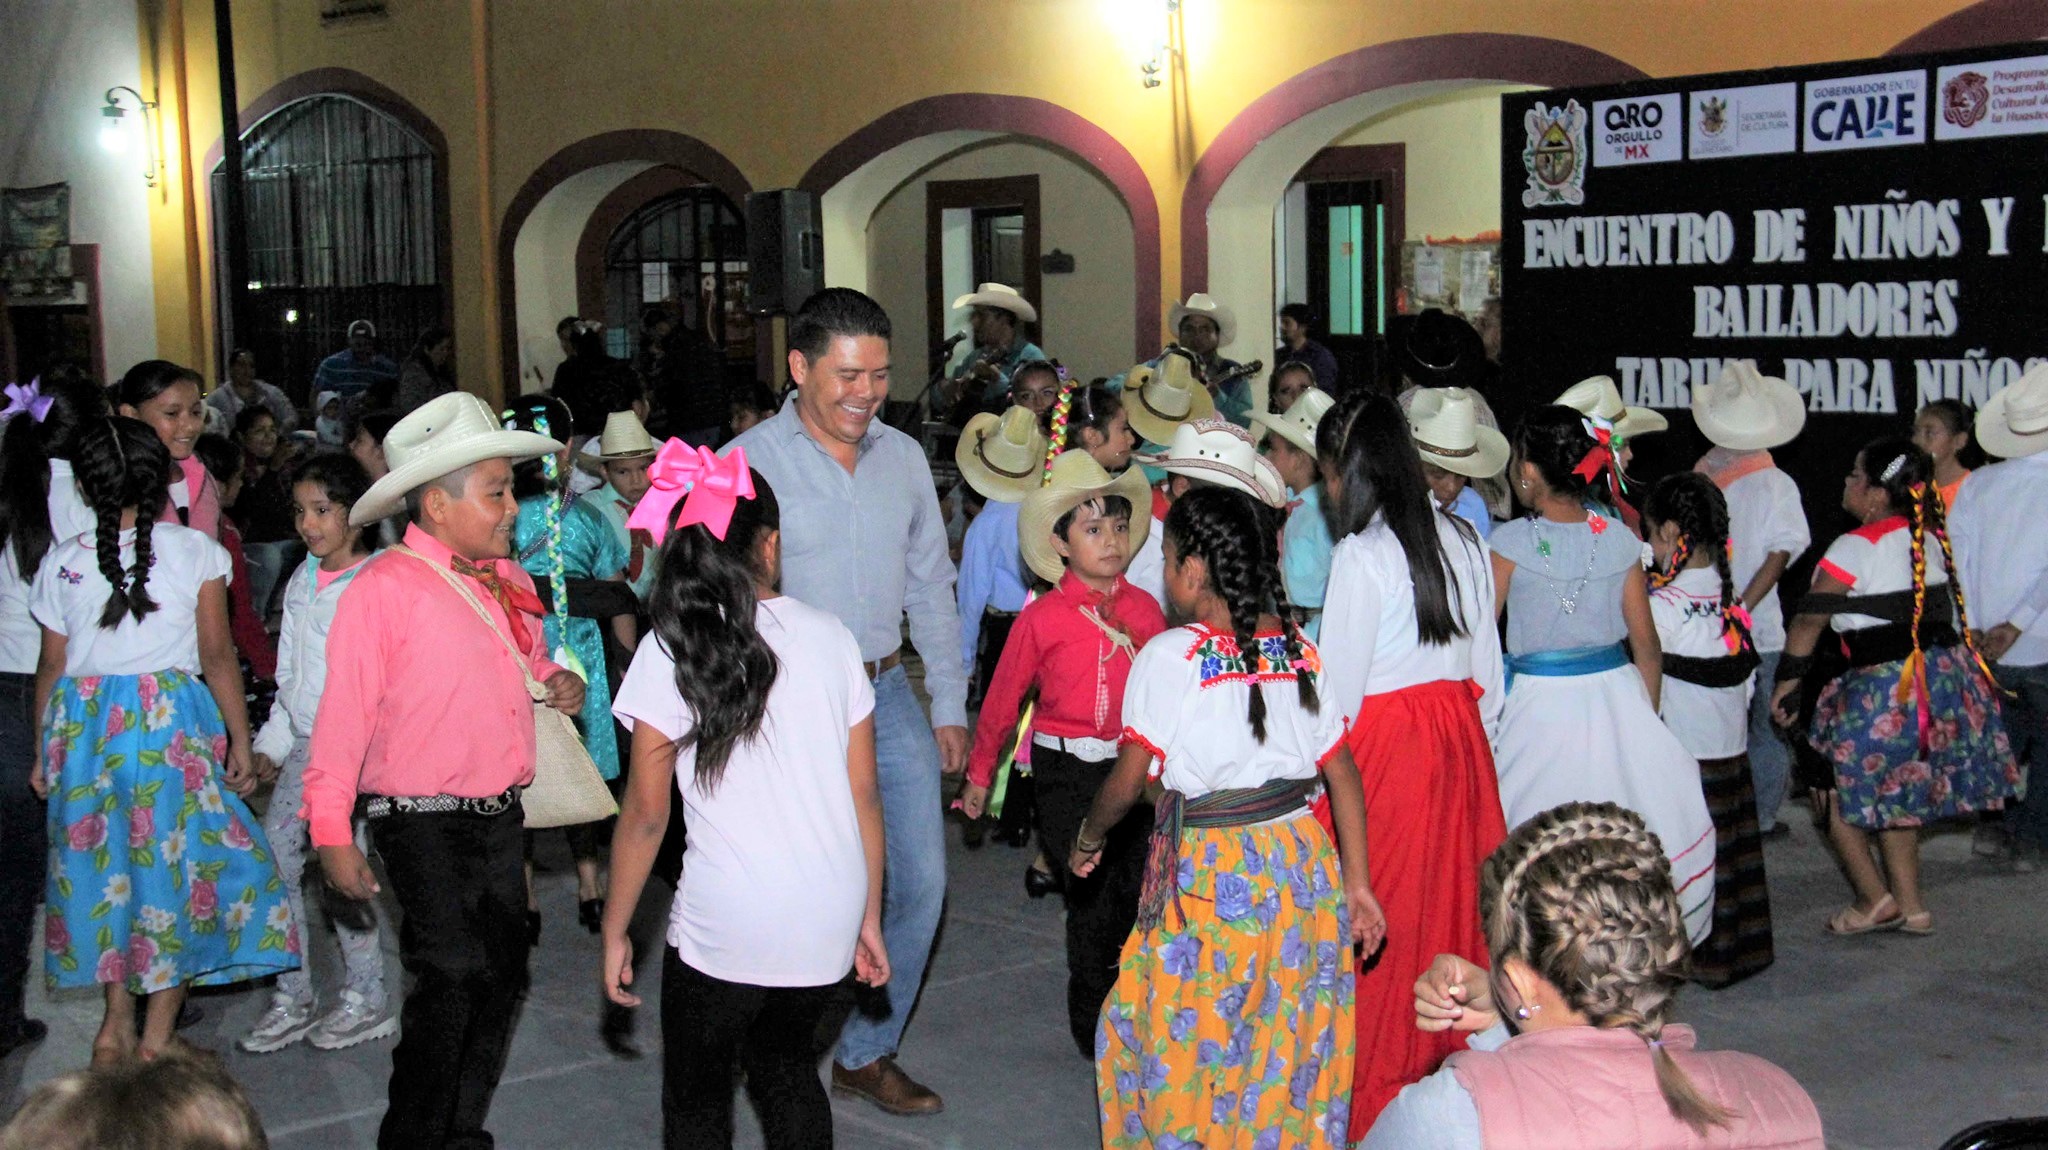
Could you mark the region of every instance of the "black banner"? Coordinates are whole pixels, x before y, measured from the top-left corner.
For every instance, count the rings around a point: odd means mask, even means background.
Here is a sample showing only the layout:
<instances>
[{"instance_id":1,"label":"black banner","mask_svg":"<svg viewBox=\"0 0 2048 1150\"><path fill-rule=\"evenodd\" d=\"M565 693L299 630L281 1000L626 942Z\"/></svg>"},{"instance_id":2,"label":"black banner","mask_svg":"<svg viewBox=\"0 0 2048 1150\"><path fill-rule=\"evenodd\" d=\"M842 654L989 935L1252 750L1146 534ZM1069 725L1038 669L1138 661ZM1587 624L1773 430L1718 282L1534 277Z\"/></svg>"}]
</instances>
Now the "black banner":
<instances>
[{"instance_id":1,"label":"black banner","mask_svg":"<svg viewBox=\"0 0 2048 1150\"><path fill-rule=\"evenodd\" d=\"M1662 410L1672 430L1636 441L1634 471L1646 479L1689 467L1708 446L1689 417L1692 387L1715 379L1724 360L1745 359L1797 386L1809 406L1804 434L1774 454L1800 484L1817 541L1839 528L1841 483L1861 445L1884 434L1909 434L1914 413L1930 399L1955 398L1973 410L2048 352L2048 45L2035 44L1503 96L1503 370L1508 389L1521 403L1544 403L1585 376L1611 375L1629 403Z\"/></svg>"}]
</instances>

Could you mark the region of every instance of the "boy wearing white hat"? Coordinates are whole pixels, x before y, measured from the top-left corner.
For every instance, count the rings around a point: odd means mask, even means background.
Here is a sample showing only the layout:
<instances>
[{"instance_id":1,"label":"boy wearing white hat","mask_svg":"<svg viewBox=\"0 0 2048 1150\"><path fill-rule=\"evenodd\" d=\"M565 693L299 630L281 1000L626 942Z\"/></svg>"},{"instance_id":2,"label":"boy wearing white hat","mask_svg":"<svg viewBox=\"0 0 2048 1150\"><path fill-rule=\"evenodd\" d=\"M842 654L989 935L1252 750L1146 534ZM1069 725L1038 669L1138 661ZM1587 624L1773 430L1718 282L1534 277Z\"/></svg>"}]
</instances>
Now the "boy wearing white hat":
<instances>
[{"instance_id":1,"label":"boy wearing white hat","mask_svg":"<svg viewBox=\"0 0 2048 1150\"><path fill-rule=\"evenodd\" d=\"M460 391L434 398L393 426L383 445L391 468L351 509L351 525L368 526L405 507L411 520L402 545L367 561L338 604L328 639L328 674L311 740L304 792L310 833L329 883L346 896L367 901L380 889L354 839L351 817L361 808L404 914L400 959L411 974L379 1147L491 1144L484 1126L526 979L528 946L521 791L533 778L537 752L528 677L545 684L547 704L572 715L582 708L584 683L547 658L533 582L509 556L519 507L512 494L512 462L560 451L564 445L537 434L505 430L481 399Z\"/></svg>"},{"instance_id":2,"label":"boy wearing white hat","mask_svg":"<svg viewBox=\"0 0 2048 1150\"><path fill-rule=\"evenodd\" d=\"M2027 798L2006 816L2017 869L2037 870L2048 843L2048 533L2041 530L2042 509L2048 508L2048 365L2038 365L1986 402L1975 419L1975 437L1988 453L2004 460L1973 471L1949 507L1948 524L1957 571L1973 623L1983 627L1977 645L1993 663L1997 682L2003 688L2002 713L2016 755L2029 773Z\"/></svg>"},{"instance_id":3,"label":"boy wearing white hat","mask_svg":"<svg viewBox=\"0 0 2048 1150\"><path fill-rule=\"evenodd\" d=\"M1197 485L1225 486L1250 495L1277 515L1287 502L1286 484L1272 462L1259 454L1248 430L1213 416L1181 424L1172 431L1171 444L1164 453L1139 459L1148 469L1157 468L1167 477L1153 494L1153 521L1126 573L1128 580L1160 602L1165 602L1165 575L1161 526L1173 502ZM1132 413L1133 427L1138 424L1136 413Z\"/></svg>"},{"instance_id":4,"label":"boy wearing white hat","mask_svg":"<svg viewBox=\"0 0 2048 1150\"><path fill-rule=\"evenodd\" d=\"M1695 387L1692 412L1700 431L1715 445L1694 465L1722 490L1728 506L1730 526L1730 569L1744 606L1751 616L1751 632L1761 663L1751 704L1749 746L1760 830L1768 834L1777 826L1777 811L1789 789L1791 759L1771 720L1769 690L1786 643L1785 623L1776 587L1784 572L1812 543L1797 483L1774 463L1770 450L1793 441L1802 431L1807 407L1795 388L1784 379L1762 376L1752 360L1728 361L1716 382Z\"/></svg>"},{"instance_id":5,"label":"boy wearing white hat","mask_svg":"<svg viewBox=\"0 0 2048 1150\"><path fill-rule=\"evenodd\" d=\"M951 305L954 310L969 309L968 322L974 346L969 356L950 377L957 396L954 403L967 405L967 411L978 411L1001 403L1009 392L1012 376L1024 363L1047 359L1045 353L1022 334L1023 325L1037 322L1037 310L1017 289L1000 283L981 283L976 291L956 298Z\"/></svg>"},{"instance_id":6,"label":"boy wearing white hat","mask_svg":"<svg viewBox=\"0 0 2048 1150\"><path fill-rule=\"evenodd\" d=\"M1470 485L1473 480L1490 480L1503 473L1512 452L1504 435L1480 421L1478 394L1464 387L1418 389L1405 408L1411 437L1417 448L1432 497L1441 508L1471 523L1483 541L1491 536L1493 521L1486 498Z\"/></svg>"},{"instance_id":7,"label":"boy wearing white hat","mask_svg":"<svg viewBox=\"0 0 2048 1150\"><path fill-rule=\"evenodd\" d=\"M1322 418L1336 403L1327 393L1312 387L1304 391L1283 414L1254 413L1249 418L1255 428L1264 428L1264 457L1274 465L1289 492L1287 519L1282 532L1280 570L1290 602L1304 612L1303 630L1312 641L1318 640L1321 612L1329 576L1333 544L1322 511L1316 438Z\"/></svg>"},{"instance_id":8,"label":"boy wearing white hat","mask_svg":"<svg viewBox=\"0 0 2048 1150\"><path fill-rule=\"evenodd\" d=\"M629 556L624 579L643 606L654 579L659 550L648 531L628 527L626 520L650 487L648 469L656 454L656 445L637 415L630 410L611 412L597 443L596 457L606 484L588 498L624 544Z\"/></svg>"}]
</instances>

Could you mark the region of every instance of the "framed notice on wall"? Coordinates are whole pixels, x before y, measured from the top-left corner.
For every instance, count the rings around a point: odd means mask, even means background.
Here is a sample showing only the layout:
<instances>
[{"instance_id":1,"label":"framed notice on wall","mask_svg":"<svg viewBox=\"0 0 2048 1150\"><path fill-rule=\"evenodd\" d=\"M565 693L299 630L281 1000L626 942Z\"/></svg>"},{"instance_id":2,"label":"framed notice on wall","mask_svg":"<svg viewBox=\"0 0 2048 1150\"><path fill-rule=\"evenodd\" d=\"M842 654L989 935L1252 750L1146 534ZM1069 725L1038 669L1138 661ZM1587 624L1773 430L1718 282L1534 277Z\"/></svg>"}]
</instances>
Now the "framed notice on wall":
<instances>
[{"instance_id":1,"label":"framed notice on wall","mask_svg":"<svg viewBox=\"0 0 2048 1150\"><path fill-rule=\"evenodd\" d=\"M1412 314L1431 308L1477 317L1487 299L1500 293L1499 241L1493 238L1466 240L1428 240L1403 242L1401 256L1401 292L1398 300L1400 313Z\"/></svg>"},{"instance_id":2,"label":"framed notice on wall","mask_svg":"<svg viewBox=\"0 0 2048 1150\"><path fill-rule=\"evenodd\" d=\"M1690 465L1706 445L1688 417L1693 387L1714 380L1727 360L1747 359L1796 385L1809 406L1805 434L1776 454L1801 485L1817 535L1834 522L1841 481L1861 444L1886 433L1906 434L1919 406L1943 397L1977 408L2048 351L2048 49L2032 45L1503 96L1503 386L1520 402L1544 402L1585 376L1611 375L1629 403L1665 411L1672 430L1637 442L1635 471L1648 478Z\"/></svg>"}]
</instances>

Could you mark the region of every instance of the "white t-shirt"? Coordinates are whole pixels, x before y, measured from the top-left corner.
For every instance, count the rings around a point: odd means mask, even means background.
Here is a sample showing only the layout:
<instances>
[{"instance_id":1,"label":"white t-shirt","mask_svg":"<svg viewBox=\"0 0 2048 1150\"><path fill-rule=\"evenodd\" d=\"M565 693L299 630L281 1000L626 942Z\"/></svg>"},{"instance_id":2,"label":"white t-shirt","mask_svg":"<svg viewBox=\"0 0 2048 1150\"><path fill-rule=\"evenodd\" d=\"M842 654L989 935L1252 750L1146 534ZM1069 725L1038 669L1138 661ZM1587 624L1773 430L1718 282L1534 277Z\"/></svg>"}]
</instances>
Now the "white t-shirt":
<instances>
[{"instance_id":1,"label":"white t-shirt","mask_svg":"<svg viewBox=\"0 0 2048 1150\"><path fill-rule=\"evenodd\" d=\"M11 540L0 557L0 672L33 674L40 656L41 630L29 611L29 594L33 573L20 573ZM69 461L52 460L49 465L50 473L48 503L53 544L46 556L55 550L55 543L95 530L96 518L78 493Z\"/></svg>"},{"instance_id":2,"label":"white t-shirt","mask_svg":"<svg viewBox=\"0 0 2048 1150\"><path fill-rule=\"evenodd\" d=\"M1662 678L1661 712L1666 724L1689 753L1702 760L1730 758L1746 752L1749 707L1755 676L1736 686L1721 688L1704 686L1667 675ZM1712 566L1682 570L1672 582L1651 592L1650 603L1662 650L1667 654L1696 658L1724 658L1730 654L1723 636L1724 624L1721 609L1722 580Z\"/></svg>"},{"instance_id":3,"label":"white t-shirt","mask_svg":"<svg viewBox=\"0 0 2048 1150\"><path fill-rule=\"evenodd\" d=\"M695 748L681 750L674 763L688 831L682 881L671 909L668 939L688 965L715 978L759 986L808 987L837 983L851 968L867 897L866 862L846 764L851 729L874 712L874 695L852 634L835 616L784 596L757 604L756 626L778 660L760 736L734 747L717 787L707 795L695 779ZM657 637L640 645L614 702L613 713L630 728L643 721L671 740L691 730L695 720L674 685L674 662Z\"/></svg>"},{"instance_id":4,"label":"white t-shirt","mask_svg":"<svg viewBox=\"0 0 2048 1150\"><path fill-rule=\"evenodd\" d=\"M1466 633L1443 646L1421 644L1417 625L1414 586L1405 550L1379 514L1362 530L1340 541L1333 551L1320 632L1330 699L1347 722L1355 719L1362 699L1430 682L1474 680L1481 688L1480 708L1489 732L1495 728L1503 702L1503 665L1495 611L1495 587L1486 543L1465 533L1449 514L1433 516L1453 581L1446 591Z\"/></svg>"},{"instance_id":5,"label":"white t-shirt","mask_svg":"<svg viewBox=\"0 0 2048 1150\"><path fill-rule=\"evenodd\" d=\"M196 609L205 582L230 579L231 563L228 551L202 533L173 523L157 522L151 531L152 561L145 589L158 607L139 622L125 613L116 627L104 630L98 623L112 588L99 570L94 536L87 534L74 537L51 549L32 583L29 606L37 623L67 637L65 675L72 677L145 674L175 669L198 675L200 668ZM134 530L120 533L120 560L125 570L135 563Z\"/></svg>"},{"instance_id":6,"label":"white t-shirt","mask_svg":"<svg viewBox=\"0 0 2048 1150\"><path fill-rule=\"evenodd\" d=\"M1163 521L1155 516L1143 543L1124 573L1127 582L1151 595L1164 607L1167 603L1164 582L1163 540L1164 536Z\"/></svg>"},{"instance_id":7,"label":"white t-shirt","mask_svg":"<svg viewBox=\"0 0 2048 1150\"><path fill-rule=\"evenodd\" d=\"M1839 536L1829 547L1818 569L1848 585L1851 598L1909 590L1912 586L1911 541L1910 523L1903 517L1893 517L1863 526ZM1925 583L1929 586L1945 584L1949 577L1939 543L1930 536L1925 541ZM1885 619L1852 613L1834 615L1832 624L1837 631L1859 630L1884 625Z\"/></svg>"},{"instance_id":8,"label":"white t-shirt","mask_svg":"<svg viewBox=\"0 0 2048 1150\"><path fill-rule=\"evenodd\" d=\"M1742 476L1723 489L1730 517L1730 545L1729 563L1738 594L1748 586L1770 553L1784 551L1795 561L1812 543L1796 483L1783 470L1773 467ZM1767 654L1785 649L1785 622L1776 586L1752 611L1752 634L1758 651Z\"/></svg>"},{"instance_id":9,"label":"white t-shirt","mask_svg":"<svg viewBox=\"0 0 2048 1150\"><path fill-rule=\"evenodd\" d=\"M1294 672L1286 667L1279 633L1262 633L1258 676L1267 709L1265 742L1255 741L1248 719L1250 682L1237 669L1235 639L1195 624L1165 631L1144 645L1130 673L1123 702L1124 740L1146 746L1155 756L1152 772L1166 787L1193 798L1216 790L1257 787L1275 779L1311 779L1345 733L1342 705L1327 697L1320 655L1312 643L1302 642L1302 658L1313 669L1321 705L1314 715L1301 708Z\"/></svg>"}]
</instances>

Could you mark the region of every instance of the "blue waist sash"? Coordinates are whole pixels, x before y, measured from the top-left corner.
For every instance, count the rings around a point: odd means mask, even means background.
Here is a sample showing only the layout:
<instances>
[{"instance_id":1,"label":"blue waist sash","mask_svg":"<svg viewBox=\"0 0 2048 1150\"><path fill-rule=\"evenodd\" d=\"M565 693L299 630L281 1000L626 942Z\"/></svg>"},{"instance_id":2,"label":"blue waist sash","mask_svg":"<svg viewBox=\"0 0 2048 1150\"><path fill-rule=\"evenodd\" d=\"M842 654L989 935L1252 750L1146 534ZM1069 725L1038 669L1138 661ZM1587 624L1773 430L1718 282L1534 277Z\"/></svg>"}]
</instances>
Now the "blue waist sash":
<instances>
[{"instance_id":1,"label":"blue waist sash","mask_svg":"<svg viewBox=\"0 0 2048 1150\"><path fill-rule=\"evenodd\" d=\"M1627 665L1630 661L1622 643L1556 650L1505 656L1506 686L1511 690L1516 676L1525 675L1548 677L1573 677L1597 674Z\"/></svg>"}]
</instances>

